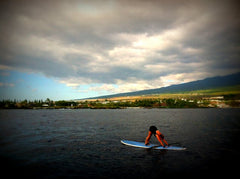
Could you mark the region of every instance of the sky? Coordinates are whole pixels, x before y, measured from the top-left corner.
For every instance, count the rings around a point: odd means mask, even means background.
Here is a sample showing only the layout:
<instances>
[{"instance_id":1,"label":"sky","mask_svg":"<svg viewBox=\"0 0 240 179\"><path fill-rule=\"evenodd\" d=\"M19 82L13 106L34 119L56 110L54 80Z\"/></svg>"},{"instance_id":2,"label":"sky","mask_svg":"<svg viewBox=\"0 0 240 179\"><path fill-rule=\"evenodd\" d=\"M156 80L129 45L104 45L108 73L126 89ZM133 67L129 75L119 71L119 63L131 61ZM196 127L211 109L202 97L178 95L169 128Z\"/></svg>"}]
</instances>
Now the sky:
<instances>
[{"instance_id":1,"label":"sky","mask_svg":"<svg viewBox=\"0 0 240 179\"><path fill-rule=\"evenodd\" d=\"M240 2L233 0L96 0L52 0L47 1L39 0L1 0L0 16L0 100L6 99L29 100L39 99L64 100L79 99L104 95L150 89L189 82L215 76L222 76L235 73L240 71Z\"/></svg>"}]
</instances>

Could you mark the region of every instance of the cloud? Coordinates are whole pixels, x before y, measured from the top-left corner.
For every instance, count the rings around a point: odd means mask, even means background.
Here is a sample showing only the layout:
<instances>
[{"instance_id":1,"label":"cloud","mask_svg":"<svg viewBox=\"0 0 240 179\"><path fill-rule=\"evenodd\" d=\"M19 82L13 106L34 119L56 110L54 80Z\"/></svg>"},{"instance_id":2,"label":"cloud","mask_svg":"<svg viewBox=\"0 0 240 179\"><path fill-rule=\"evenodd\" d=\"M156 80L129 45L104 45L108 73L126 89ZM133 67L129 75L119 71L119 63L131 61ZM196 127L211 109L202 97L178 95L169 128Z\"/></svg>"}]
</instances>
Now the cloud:
<instances>
[{"instance_id":1,"label":"cloud","mask_svg":"<svg viewBox=\"0 0 240 179\"><path fill-rule=\"evenodd\" d=\"M99 84L99 86L90 87L89 90L106 91L113 93L155 88L177 83L181 83L217 75L224 75L240 71L239 51L240 37L239 39L240 24L239 1L214 1L193 1L183 0L167 1L163 0L157 1L153 0L113 1L100 0L94 1L49 1L45 2L39 1L10 1L3 1L0 12L1 23L0 28L0 68L37 73L40 73L48 77L54 78L70 87L77 89L86 84Z\"/></svg>"},{"instance_id":2,"label":"cloud","mask_svg":"<svg viewBox=\"0 0 240 179\"><path fill-rule=\"evenodd\" d=\"M0 82L0 87L14 87L15 85L16 84L10 83L4 83Z\"/></svg>"}]
</instances>

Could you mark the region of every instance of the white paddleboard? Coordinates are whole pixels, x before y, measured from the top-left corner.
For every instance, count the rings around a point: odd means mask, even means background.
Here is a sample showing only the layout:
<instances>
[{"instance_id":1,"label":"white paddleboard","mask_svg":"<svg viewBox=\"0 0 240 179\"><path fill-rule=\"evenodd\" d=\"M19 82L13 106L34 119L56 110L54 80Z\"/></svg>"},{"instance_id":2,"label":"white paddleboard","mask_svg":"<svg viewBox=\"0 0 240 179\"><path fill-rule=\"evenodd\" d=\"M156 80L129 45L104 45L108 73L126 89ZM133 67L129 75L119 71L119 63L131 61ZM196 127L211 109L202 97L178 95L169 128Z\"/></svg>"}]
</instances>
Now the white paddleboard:
<instances>
[{"instance_id":1,"label":"white paddleboard","mask_svg":"<svg viewBox=\"0 0 240 179\"><path fill-rule=\"evenodd\" d=\"M154 144L145 145L145 143L144 142L140 142L125 140L121 140L121 144L122 143L126 145L136 147L149 149L153 148L152 149L169 150L185 150L186 148L175 146L170 146L172 145L165 147L164 147Z\"/></svg>"}]
</instances>

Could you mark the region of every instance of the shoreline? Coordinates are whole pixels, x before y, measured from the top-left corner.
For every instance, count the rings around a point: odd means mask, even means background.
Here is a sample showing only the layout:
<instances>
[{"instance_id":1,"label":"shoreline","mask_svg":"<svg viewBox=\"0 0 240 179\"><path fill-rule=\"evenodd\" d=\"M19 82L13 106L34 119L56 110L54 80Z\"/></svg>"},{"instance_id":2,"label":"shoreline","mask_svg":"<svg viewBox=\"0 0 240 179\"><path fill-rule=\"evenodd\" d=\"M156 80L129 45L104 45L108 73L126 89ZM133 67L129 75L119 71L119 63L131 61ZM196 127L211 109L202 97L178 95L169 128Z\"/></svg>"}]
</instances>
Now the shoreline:
<instances>
[{"instance_id":1,"label":"shoreline","mask_svg":"<svg viewBox=\"0 0 240 179\"><path fill-rule=\"evenodd\" d=\"M28 100L21 101L13 100L4 100L0 101L0 109L36 109L34 110L41 109L126 109L130 108L134 109L141 108L157 108L161 109L170 108L240 108L240 94L236 95L210 96L207 97L197 96L186 97L182 96L176 96L173 98L159 98L155 97L145 96L141 98L128 98L130 99L122 98L105 99L85 100L71 100L66 101L64 100L56 101L50 100L48 97L45 101L41 100L28 101Z\"/></svg>"},{"instance_id":2,"label":"shoreline","mask_svg":"<svg viewBox=\"0 0 240 179\"><path fill-rule=\"evenodd\" d=\"M118 109L122 110L129 109L162 109L240 109L240 107L234 107L231 106L227 107L121 107L117 108L111 107L113 108L108 107L104 107L98 108L97 107L93 108L89 107L90 108L77 108L61 107L62 108L56 107L58 108L50 107L48 108L44 107L26 108L0 108L0 110L90 110L88 109L93 110L110 109L108 110L114 109Z\"/></svg>"}]
</instances>

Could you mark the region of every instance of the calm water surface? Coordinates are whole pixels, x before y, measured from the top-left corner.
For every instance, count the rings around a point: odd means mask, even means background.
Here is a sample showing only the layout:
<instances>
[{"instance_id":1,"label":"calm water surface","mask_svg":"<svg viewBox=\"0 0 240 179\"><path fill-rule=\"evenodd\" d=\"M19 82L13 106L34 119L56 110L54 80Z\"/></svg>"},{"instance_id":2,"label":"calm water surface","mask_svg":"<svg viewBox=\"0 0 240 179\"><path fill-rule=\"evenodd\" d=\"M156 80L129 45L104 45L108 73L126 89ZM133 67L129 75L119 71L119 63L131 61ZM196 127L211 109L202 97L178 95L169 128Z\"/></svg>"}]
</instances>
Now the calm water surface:
<instances>
[{"instance_id":1,"label":"calm water surface","mask_svg":"<svg viewBox=\"0 0 240 179\"><path fill-rule=\"evenodd\" d=\"M230 174L239 173L237 164L240 158L239 149L240 121L240 109L135 109L113 110L93 110L88 109L84 110L0 110L0 154L2 175L16 175L34 178L122 178L130 177L139 178L158 178L164 176L201 176L220 176L226 174ZM187 147L187 151L171 151L149 150L122 145L119 140L124 139L139 141L144 141L150 125L156 125L165 136L166 140L171 144ZM152 143L158 143L154 136L151 140Z\"/></svg>"}]
</instances>

